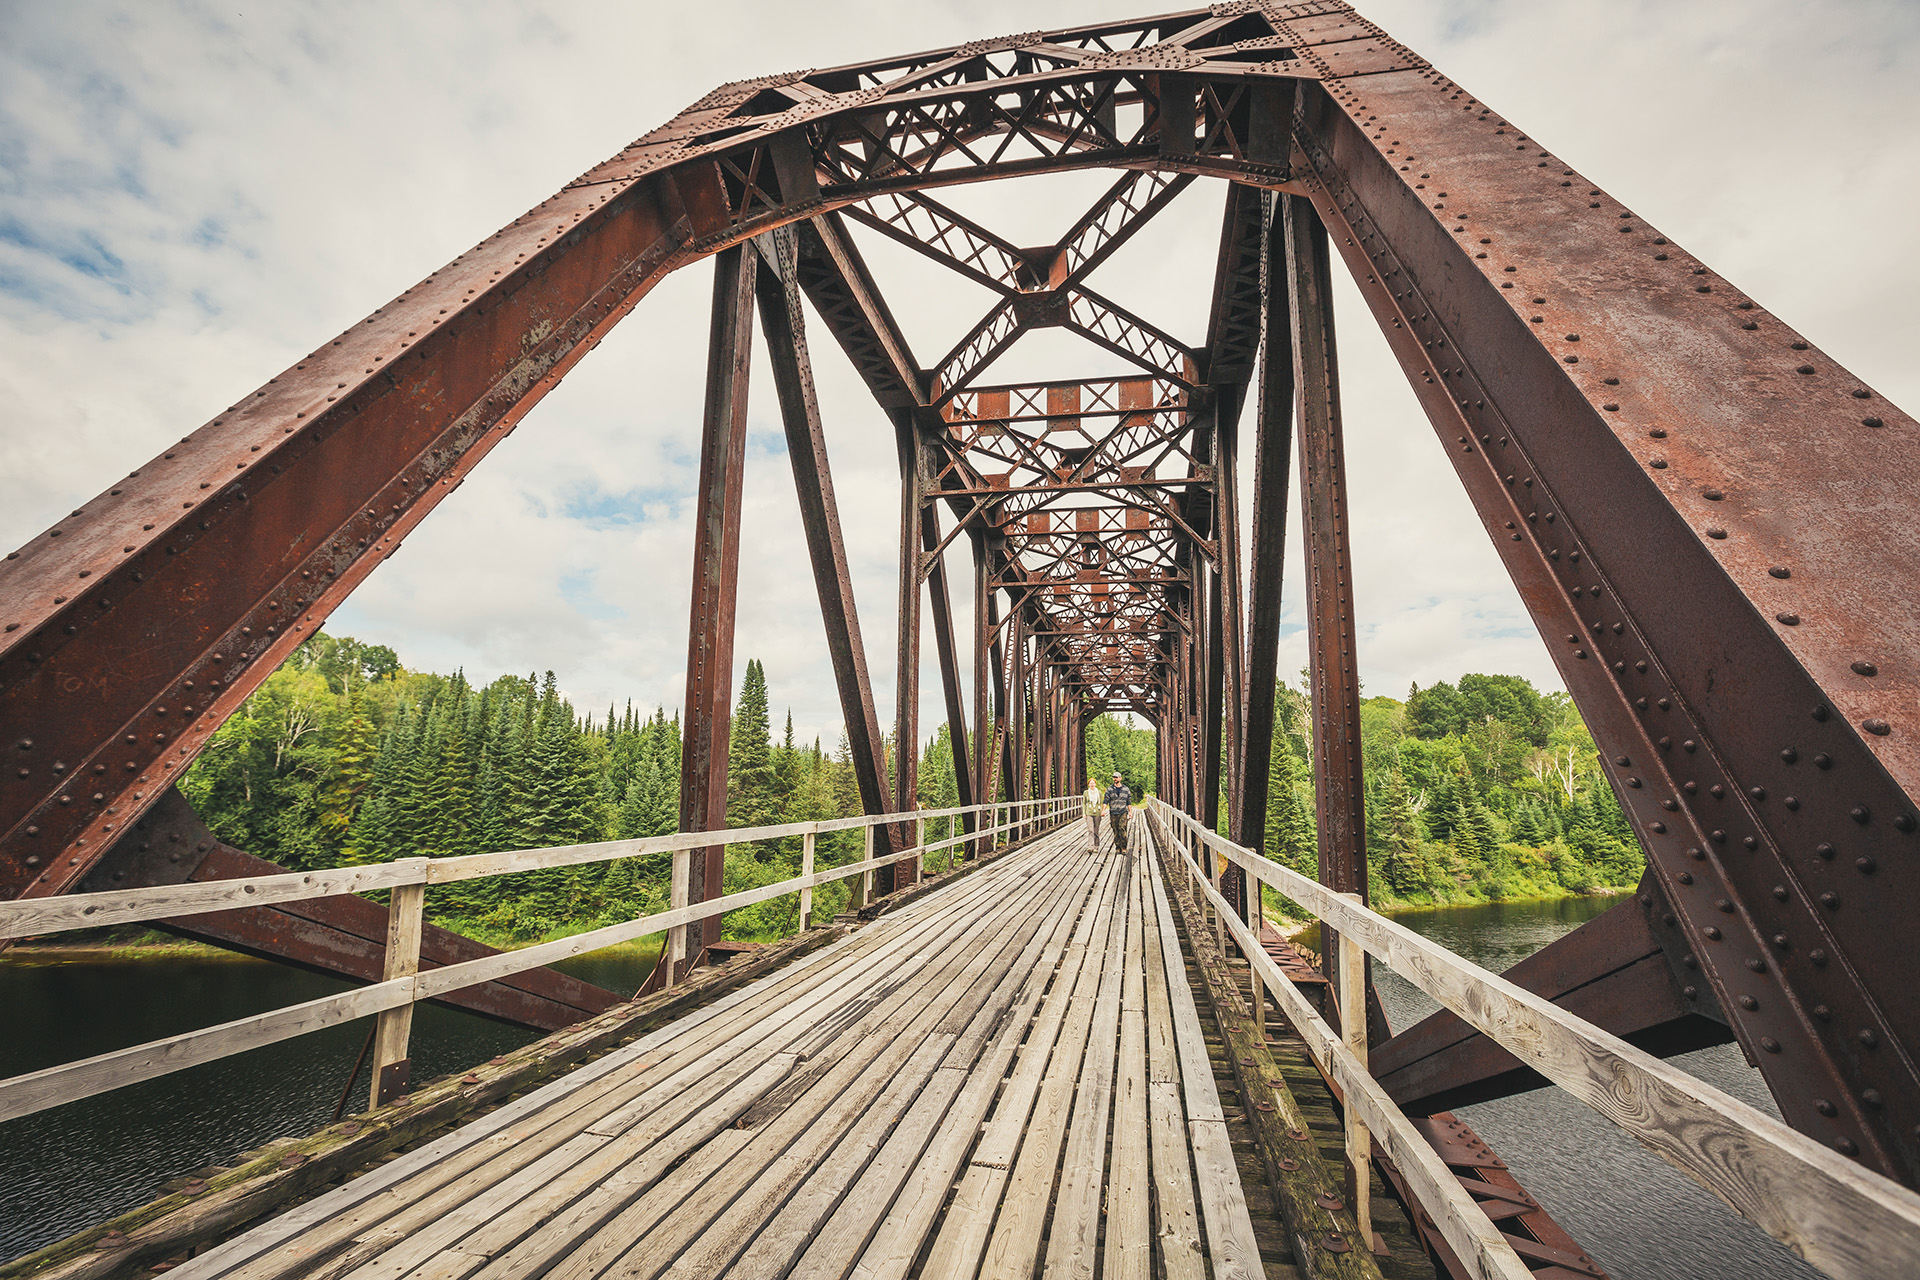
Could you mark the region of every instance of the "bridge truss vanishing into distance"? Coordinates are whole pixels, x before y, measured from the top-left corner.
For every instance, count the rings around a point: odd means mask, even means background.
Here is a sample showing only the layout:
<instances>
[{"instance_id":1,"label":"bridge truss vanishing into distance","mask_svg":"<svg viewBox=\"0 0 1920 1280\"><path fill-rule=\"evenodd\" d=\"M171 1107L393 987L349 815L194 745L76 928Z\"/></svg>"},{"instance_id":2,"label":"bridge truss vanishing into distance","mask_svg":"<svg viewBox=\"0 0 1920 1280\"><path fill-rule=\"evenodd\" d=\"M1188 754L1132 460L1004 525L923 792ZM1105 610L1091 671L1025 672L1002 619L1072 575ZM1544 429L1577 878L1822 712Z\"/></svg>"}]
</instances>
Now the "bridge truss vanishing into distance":
<instances>
[{"instance_id":1,"label":"bridge truss vanishing into distance","mask_svg":"<svg viewBox=\"0 0 1920 1280\"><path fill-rule=\"evenodd\" d=\"M655 1001L702 980L725 912L723 827L750 356L756 321L770 361L865 818L868 858L830 873L806 872L779 893L854 874L868 914L923 893L929 848L909 749L888 776L810 364L822 330L850 359L897 433L901 480L895 740L917 743L922 623L930 622L957 772L960 870L1068 854L1086 721L1105 709L1141 714L1158 730L1160 794L1140 835L1161 873L1099 879L1092 938L1184 938L1198 966L1239 964L1257 999L1221 1024L1228 1043L1273 1009L1346 1100L1348 1153L1365 1184L1371 1127L1440 1264L1462 1275L1599 1273L1487 1219L1405 1142L1405 1119L1551 1082L1569 1088L1833 1275L1920 1272L1920 999L1910 926L1920 908L1920 636L1917 424L1568 163L1338 0L1237 3L726 84L232 405L0 563L0 938L132 919L372 983L330 1004L0 1083L0 1119L353 1016L379 1015L375 1114L405 1088L407 1011L428 997L548 1030L617 1012L622 998L538 966L588 943L506 956L419 923L426 883L674 849L673 911L616 931L674 930ZM714 275L683 722L682 837L293 875L214 838L174 786L217 727L666 273L710 259ZM1549 648L1648 858L1639 893L1495 980L1369 913L1343 434L1330 287L1336 259L1351 272ZM1298 450L1321 884L1259 859L1273 725L1283 539ZM1225 195L1206 334L1175 336L1108 299L1092 282L1118 248L1189 187ZM992 291L992 304L954 349L922 364L858 249L854 227L894 239ZM1053 244L1023 246L943 204L939 187L1097 167L1115 181ZM1041 328L1063 328L1110 354L1126 371L1002 386L994 361ZM1249 927L1254 883L1280 886L1331 925L1321 983ZM1760 1070L1787 1124L1767 1120L1657 1060L1732 1040ZM1451 1009L1389 1037L1380 1018L1338 1017L1366 998L1366 952L1395 965ZM1364 1274L1369 1253L1305 1234L1276 1172L1274 1197L1312 1274ZM1202 1219L1239 1194L1204 1163L1204 1095L1188 1059L1186 1104ZM1257 1269L1228 1230L1193 1245L1219 1275ZM955 609L947 552L971 554L971 610ZM1126 1269L1112 1221L1082 1256ZM1153 903L1165 889L1218 944ZM945 1233L903 1237L906 1269ZM1124 1075L1130 1003L1113 1006ZM1148 1265L1179 1271L1162 1231Z\"/></svg>"}]
</instances>

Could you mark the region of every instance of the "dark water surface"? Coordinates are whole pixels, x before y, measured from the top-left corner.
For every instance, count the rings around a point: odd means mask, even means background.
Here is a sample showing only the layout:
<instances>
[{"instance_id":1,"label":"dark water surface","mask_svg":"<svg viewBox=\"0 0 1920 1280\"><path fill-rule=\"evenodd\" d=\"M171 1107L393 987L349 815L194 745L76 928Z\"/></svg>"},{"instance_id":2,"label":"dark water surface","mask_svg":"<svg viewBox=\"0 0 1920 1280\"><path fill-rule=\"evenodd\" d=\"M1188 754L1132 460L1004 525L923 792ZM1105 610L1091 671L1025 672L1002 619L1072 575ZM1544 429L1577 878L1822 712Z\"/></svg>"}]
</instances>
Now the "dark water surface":
<instances>
[{"instance_id":1,"label":"dark water surface","mask_svg":"<svg viewBox=\"0 0 1920 1280\"><path fill-rule=\"evenodd\" d=\"M363 1019L0 1124L0 1261L15 1257L145 1202L168 1180L208 1165L219 1165L276 1137L304 1137L330 1121L373 1020ZM155 956L132 959L90 959L59 962L0 960L0 1079L307 1001L346 989L349 983L239 956ZM416 1013L411 1042L414 1081L468 1068L537 1038L537 1033L455 1010L422 1004ZM628 947L576 958L559 966L589 981L630 995L653 967L649 951ZM347 1102L347 1115L365 1110L369 1085L364 1068Z\"/></svg>"},{"instance_id":2,"label":"dark water surface","mask_svg":"<svg viewBox=\"0 0 1920 1280\"><path fill-rule=\"evenodd\" d=\"M1820 1274L1581 1103L1555 1088L1468 1107L1458 1112L1502 1156L1520 1181L1616 1280L1815 1280ZM1623 899L1602 897L1485 905L1409 912L1394 917L1400 923L1492 971L1501 971ZM1757 1072L1748 1067L1738 1047L1725 1045L1674 1058L1683 1070L1776 1118L1779 1114ZM1404 1028L1438 1008L1436 1002L1396 974L1376 964L1376 983L1392 1027Z\"/></svg>"},{"instance_id":3,"label":"dark water surface","mask_svg":"<svg viewBox=\"0 0 1920 1280\"><path fill-rule=\"evenodd\" d=\"M364 1019L0 1125L0 1259L11 1258L146 1201L170 1178L230 1159L275 1137L306 1135L329 1121L370 1023ZM1523 1182L1618 1280L1768 1280L1819 1275L1582 1105L1551 1088L1462 1111ZM268 963L235 958L168 958L25 964L0 960L0 1078L309 1000L343 989L344 983ZM1406 913L1400 922L1492 970L1502 970L1620 900L1607 898L1489 905ZM416 1081L463 1069L532 1040L536 1034L452 1010L423 1005L416 1017L412 1043ZM1684 1068L1750 1104L1777 1115L1759 1079L1731 1045L1681 1057ZM651 968L650 953L626 949L577 958L563 966L587 980L630 994ZM1427 996L1384 970L1378 984L1391 1022L1403 1028L1436 1007ZM349 1100L348 1114L365 1107L364 1073Z\"/></svg>"}]
</instances>

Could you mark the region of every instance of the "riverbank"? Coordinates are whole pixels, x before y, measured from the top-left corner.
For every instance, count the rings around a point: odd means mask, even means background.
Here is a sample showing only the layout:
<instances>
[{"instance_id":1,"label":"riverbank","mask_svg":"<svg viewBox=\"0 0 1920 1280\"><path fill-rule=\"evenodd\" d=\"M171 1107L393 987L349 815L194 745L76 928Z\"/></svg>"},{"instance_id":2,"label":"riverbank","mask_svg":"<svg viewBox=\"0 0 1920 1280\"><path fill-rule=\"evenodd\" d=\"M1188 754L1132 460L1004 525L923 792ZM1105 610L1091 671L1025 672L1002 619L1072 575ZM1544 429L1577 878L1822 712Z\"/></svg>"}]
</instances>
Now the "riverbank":
<instances>
[{"instance_id":1,"label":"riverbank","mask_svg":"<svg viewBox=\"0 0 1920 1280\"><path fill-rule=\"evenodd\" d=\"M248 960L240 953L209 944L143 929L119 931L93 931L21 942L0 952L0 964L22 967L147 959Z\"/></svg>"},{"instance_id":2,"label":"riverbank","mask_svg":"<svg viewBox=\"0 0 1920 1280\"><path fill-rule=\"evenodd\" d=\"M0 953L0 967L23 968L167 961L253 963L255 958L233 950L148 929L126 928L81 931L22 942ZM589 983L630 995L652 970L663 944L663 936L656 934L615 944L557 962L553 967ZM580 933L597 926L591 924L555 930L549 936L529 941L475 938L502 951L512 951ZM458 929L458 921L444 926Z\"/></svg>"},{"instance_id":3,"label":"riverbank","mask_svg":"<svg viewBox=\"0 0 1920 1280\"><path fill-rule=\"evenodd\" d=\"M1496 899L1472 898L1455 901L1422 903L1402 901L1373 904L1375 909L1389 918L1432 914L1467 909L1590 900L1624 896L1634 892L1634 886L1601 886L1584 891ZM1283 935L1299 943L1305 934L1317 930L1319 922L1312 916L1295 916L1277 904L1296 905L1269 889L1264 906L1266 919Z\"/></svg>"}]
</instances>

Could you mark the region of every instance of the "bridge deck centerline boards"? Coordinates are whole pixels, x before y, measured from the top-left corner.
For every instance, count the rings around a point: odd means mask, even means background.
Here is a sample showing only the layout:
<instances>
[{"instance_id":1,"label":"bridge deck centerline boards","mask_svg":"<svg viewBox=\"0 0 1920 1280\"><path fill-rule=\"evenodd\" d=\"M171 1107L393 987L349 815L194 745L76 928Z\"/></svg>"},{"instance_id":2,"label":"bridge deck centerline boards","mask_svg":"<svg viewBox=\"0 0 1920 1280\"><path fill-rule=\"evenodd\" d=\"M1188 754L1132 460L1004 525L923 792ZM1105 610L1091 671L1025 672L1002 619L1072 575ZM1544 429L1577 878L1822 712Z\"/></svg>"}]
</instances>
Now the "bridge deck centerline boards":
<instances>
[{"instance_id":1,"label":"bridge deck centerline boards","mask_svg":"<svg viewBox=\"0 0 1920 1280\"><path fill-rule=\"evenodd\" d=\"M1090 847L1077 821L785 968L176 1268L184 1280L267 1280L291 1276L371 1280L744 1276L881 1277L1061 1274L1259 1276L1261 1265L1171 915L1142 830L1133 857Z\"/></svg>"}]
</instances>

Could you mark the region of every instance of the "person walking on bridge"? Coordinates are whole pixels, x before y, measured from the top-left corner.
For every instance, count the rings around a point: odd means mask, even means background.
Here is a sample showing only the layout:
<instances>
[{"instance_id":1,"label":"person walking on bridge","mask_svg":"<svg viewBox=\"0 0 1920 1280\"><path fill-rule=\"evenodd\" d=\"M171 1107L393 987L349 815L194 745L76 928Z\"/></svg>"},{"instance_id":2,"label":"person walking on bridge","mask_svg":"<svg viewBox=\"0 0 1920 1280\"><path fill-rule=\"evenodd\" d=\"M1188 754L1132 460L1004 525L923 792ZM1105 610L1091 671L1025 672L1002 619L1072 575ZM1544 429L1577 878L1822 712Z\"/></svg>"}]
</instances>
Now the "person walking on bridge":
<instances>
[{"instance_id":1,"label":"person walking on bridge","mask_svg":"<svg viewBox=\"0 0 1920 1280\"><path fill-rule=\"evenodd\" d=\"M1127 852L1128 819L1132 796L1130 790L1125 784L1121 773L1116 771L1112 776L1111 784L1105 794L1104 799L1109 812L1109 819L1115 842L1116 851L1123 854Z\"/></svg>"},{"instance_id":2,"label":"person walking on bridge","mask_svg":"<svg viewBox=\"0 0 1920 1280\"><path fill-rule=\"evenodd\" d=\"M1095 781L1090 777L1088 787L1083 797L1084 805L1084 812L1090 832L1091 848L1097 853L1099 844L1102 795Z\"/></svg>"}]
</instances>

